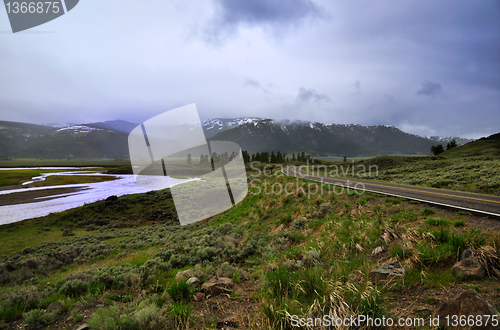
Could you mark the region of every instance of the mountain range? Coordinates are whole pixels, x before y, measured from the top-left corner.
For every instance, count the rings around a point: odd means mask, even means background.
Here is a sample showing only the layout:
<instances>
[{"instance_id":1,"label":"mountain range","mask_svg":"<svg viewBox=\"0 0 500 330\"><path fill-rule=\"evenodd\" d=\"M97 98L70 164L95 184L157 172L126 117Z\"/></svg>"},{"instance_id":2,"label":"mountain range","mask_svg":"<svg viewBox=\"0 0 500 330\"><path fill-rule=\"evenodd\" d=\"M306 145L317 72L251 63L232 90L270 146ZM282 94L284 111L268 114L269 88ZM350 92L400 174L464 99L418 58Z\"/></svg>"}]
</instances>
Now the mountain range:
<instances>
[{"instance_id":1,"label":"mountain range","mask_svg":"<svg viewBox=\"0 0 500 330\"><path fill-rule=\"evenodd\" d=\"M472 140L455 137L422 137L404 132L393 126L378 125L374 126L326 124L316 122L262 119L253 117L227 119L220 118L210 119L202 123L202 127L208 140L234 141L250 153L262 151L279 151L283 153L304 152L317 156L368 156L398 154L429 154L431 146L437 144L445 145L454 138L460 146ZM75 125L53 124L52 126L3 121L0 121L0 158L81 159L120 158L128 158L128 134L137 124L119 120Z\"/></svg>"}]
</instances>

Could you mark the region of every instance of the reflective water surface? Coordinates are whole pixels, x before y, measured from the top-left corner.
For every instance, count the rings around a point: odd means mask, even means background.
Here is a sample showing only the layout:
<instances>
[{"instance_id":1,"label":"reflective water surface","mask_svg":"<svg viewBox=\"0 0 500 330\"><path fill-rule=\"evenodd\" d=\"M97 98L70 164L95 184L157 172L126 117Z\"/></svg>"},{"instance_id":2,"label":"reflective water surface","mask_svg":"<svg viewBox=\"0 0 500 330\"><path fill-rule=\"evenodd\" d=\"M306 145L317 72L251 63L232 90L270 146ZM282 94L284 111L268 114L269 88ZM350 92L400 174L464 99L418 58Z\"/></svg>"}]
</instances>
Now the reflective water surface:
<instances>
[{"instance_id":1,"label":"reflective water surface","mask_svg":"<svg viewBox=\"0 0 500 330\"><path fill-rule=\"evenodd\" d=\"M28 191L43 190L58 188L78 188L78 191L67 193L57 193L42 197L36 198L37 202L12 205L0 206L0 225L47 215L51 213L58 212L77 207L105 199L112 195L120 196L138 193L143 193L157 189L151 188L145 188L136 184L134 175L109 175L100 173L93 171L77 172L67 171L69 172L51 173L45 173L38 177L32 178L31 182L42 181L49 175L95 175L116 177L116 180L94 183L71 184L65 185L24 188L0 191L0 198L8 194L15 194ZM168 183L172 186L185 182L198 180L200 179L178 179L168 178Z\"/></svg>"}]
</instances>

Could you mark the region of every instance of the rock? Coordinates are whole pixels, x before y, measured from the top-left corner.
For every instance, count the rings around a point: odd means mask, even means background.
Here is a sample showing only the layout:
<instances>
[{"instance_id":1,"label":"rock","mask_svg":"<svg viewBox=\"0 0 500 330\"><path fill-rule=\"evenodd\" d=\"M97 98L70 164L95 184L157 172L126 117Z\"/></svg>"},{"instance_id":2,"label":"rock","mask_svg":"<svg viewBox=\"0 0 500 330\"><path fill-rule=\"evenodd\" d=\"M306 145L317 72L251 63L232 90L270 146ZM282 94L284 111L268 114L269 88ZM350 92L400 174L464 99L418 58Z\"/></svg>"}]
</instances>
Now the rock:
<instances>
[{"instance_id":1,"label":"rock","mask_svg":"<svg viewBox=\"0 0 500 330\"><path fill-rule=\"evenodd\" d=\"M85 323L83 324L76 329L77 330L84 330L88 329L88 325Z\"/></svg>"},{"instance_id":2,"label":"rock","mask_svg":"<svg viewBox=\"0 0 500 330\"><path fill-rule=\"evenodd\" d=\"M383 265L378 268L371 271L371 281L375 283L379 281L390 280L394 279L403 278L405 273L405 269L400 262L394 262L387 264Z\"/></svg>"},{"instance_id":3,"label":"rock","mask_svg":"<svg viewBox=\"0 0 500 330\"><path fill-rule=\"evenodd\" d=\"M213 277L213 278L206 282L201 286L201 290L207 294L209 294L213 296L218 295L222 293L230 294L232 291L229 289L234 287L234 283L231 278L223 277L218 277L220 278Z\"/></svg>"},{"instance_id":4,"label":"rock","mask_svg":"<svg viewBox=\"0 0 500 330\"><path fill-rule=\"evenodd\" d=\"M451 323L453 315L469 317L469 315L473 315L475 321L478 315L496 315L500 321L500 315L496 309L491 304L485 300L474 290L468 290L461 293L454 298L440 305L436 312L436 316L439 316L440 324L447 329L461 330L470 329L482 329L489 330L498 329L498 326L493 326L492 322L492 317L490 317L488 326L484 326L487 317L483 317L483 326L462 327L460 326L456 327L446 326L446 318L448 315Z\"/></svg>"},{"instance_id":5,"label":"rock","mask_svg":"<svg viewBox=\"0 0 500 330\"><path fill-rule=\"evenodd\" d=\"M206 297L204 293L200 292L196 293L194 296L194 300L197 301L203 301Z\"/></svg>"},{"instance_id":6,"label":"rock","mask_svg":"<svg viewBox=\"0 0 500 330\"><path fill-rule=\"evenodd\" d=\"M201 282L197 277L190 277L186 282L189 286L190 284L191 289L199 287Z\"/></svg>"},{"instance_id":7,"label":"rock","mask_svg":"<svg viewBox=\"0 0 500 330\"><path fill-rule=\"evenodd\" d=\"M473 252L470 250L469 249L465 250L462 254L461 253L460 260L463 260L469 258L473 256Z\"/></svg>"},{"instance_id":8,"label":"rock","mask_svg":"<svg viewBox=\"0 0 500 330\"><path fill-rule=\"evenodd\" d=\"M384 248L379 246L375 248L371 253L372 256L378 255L379 254L383 252L384 252Z\"/></svg>"},{"instance_id":9,"label":"rock","mask_svg":"<svg viewBox=\"0 0 500 330\"><path fill-rule=\"evenodd\" d=\"M486 271L482 265L480 264L478 260L473 257L469 257L462 260L455 264L452 268L452 273L458 278L465 280L479 280L483 279L486 275Z\"/></svg>"},{"instance_id":10,"label":"rock","mask_svg":"<svg viewBox=\"0 0 500 330\"><path fill-rule=\"evenodd\" d=\"M189 269L187 270L178 272L175 277L176 282L177 281L182 280L186 280L190 278L195 276L195 270L193 269Z\"/></svg>"},{"instance_id":11,"label":"rock","mask_svg":"<svg viewBox=\"0 0 500 330\"><path fill-rule=\"evenodd\" d=\"M50 313L54 311L57 311L58 315L59 314L66 311L66 308L61 304L63 303L57 302L52 302L46 309L46 313Z\"/></svg>"}]
</instances>

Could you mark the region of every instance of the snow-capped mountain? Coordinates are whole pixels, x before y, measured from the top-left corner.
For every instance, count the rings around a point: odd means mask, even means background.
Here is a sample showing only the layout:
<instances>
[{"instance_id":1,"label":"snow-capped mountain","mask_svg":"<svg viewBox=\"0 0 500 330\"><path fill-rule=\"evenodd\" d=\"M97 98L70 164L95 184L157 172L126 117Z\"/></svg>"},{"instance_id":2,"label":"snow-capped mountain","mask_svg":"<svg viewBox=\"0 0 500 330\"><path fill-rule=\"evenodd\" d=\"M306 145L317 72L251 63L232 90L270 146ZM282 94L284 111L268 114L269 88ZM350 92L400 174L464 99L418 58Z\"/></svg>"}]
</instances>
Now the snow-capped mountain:
<instances>
[{"instance_id":1,"label":"snow-capped mountain","mask_svg":"<svg viewBox=\"0 0 500 330\"><path fill-rule=\"evenodd\" d=\"M245 124L249 124L256 123L264 119L253 117L243 117L241 118L232 119L222 118L218 118L210 119L202 123L203 130L207 139L212 137L219 133L227 130L232 129Z\"/></svg>"},{"instance_id":2,"label":"snow-capped mountain","mask_svg":"<svg viewBox=\"0 0 500 330\"><path fill-rule=\"evenodd\" d=\"M250 152L267 151L279 151L287 153L303 151L313 154L334 155L346 155L350 156L361 155L416 154L426 155L430 154L430 147L438 142L433 139L407 133L391 125L378 125L372 126L336 124L327 124L316 122L265 119L257 118L240 118L236 119L211 119L203 124L208 139L232 141L239 143L242 149ZM455 138L458 144L463 144L465 139Z\"/></svg>"},{"instance_id":3,"label":"snow-capped mountain","mask_svg":"<svg viewBox=\"0 0 500 330\"><path fill-rule=\"evenodd\" d=\"M470 139L457 137L449 137L431 136L426 136L424 137L434 142L436 142L436 144L441 144L445 146L445 145L453 140L457 141L457 145L461 145L474 141L474 139Z\"/></svg>"}]
</instances>

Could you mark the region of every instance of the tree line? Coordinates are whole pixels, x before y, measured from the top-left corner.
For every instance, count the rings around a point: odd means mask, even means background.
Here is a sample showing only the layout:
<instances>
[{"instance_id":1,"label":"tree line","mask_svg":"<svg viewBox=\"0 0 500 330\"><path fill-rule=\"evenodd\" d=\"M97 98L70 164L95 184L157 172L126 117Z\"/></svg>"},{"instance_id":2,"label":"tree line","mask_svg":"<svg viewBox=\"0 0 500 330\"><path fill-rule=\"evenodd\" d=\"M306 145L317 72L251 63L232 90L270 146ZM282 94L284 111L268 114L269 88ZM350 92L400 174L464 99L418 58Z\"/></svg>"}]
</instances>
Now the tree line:
<instances>
[{"instance_id":1,"label":"tree line","mask_svg":"<svg viewBox=\"0 0 500 330\"><path fill-rule=\"evenodd\" d=\"M292 161L295 162L303 162L312 161L312 156L304 152L298 153L293 153L291 159L287 157L285 153L271 151L271 153L264 151L255 153L250 155L247 151L242 151L242 156L245 163L249 163L255 161L266 163L283 163ZM228 162L233 160L239 154L233 151L230 155L227 152L218 154L214 151L211 156L205 154L201 154L199 160L199 165L209 164L211 161L215 163L220 162ZM187 164L191 166L193 162L192 155L188 154L186 158Z\"/></svg>"},{"instance_id":2,"label":"tree line","mask_svg":"<svg viewBox=\"0 0 500 330\"><path fill-rule=\"evenodd\" d=\"M435 146L431 146L431 153L436 156L444 152L445 150L442 144L439 144ZM458 146L458 145L455 139L454 139L448 143L446 147L446 150L449 150Z\"/></svg>"},{"instance_id":3,"label":"tree line","mask_svg":"<svg viewBox=\"0 0 500 330\"><path fill-rule=\"evenodd\" d=\"M283 163L291 161L305 162L312 159L311 155L306 155L305 152L295 154L295 153L292 154L292 158L287 157L285 153L271 151L271 153L265 151L256 153L250 155L247 151L243 151L242 154L245 163L249 163L255 161L266 163Z\"/></svg>"},{"instance_id":4,"label":"tree line","mask_svg":"<svg viewBox=\"0 0 500 330\"><path fill-rule=\"evenodd\" d=\"M232 160L237 157L238 153L237 153L233 151L230 155L226 152L218 154L215 152L212 153L211 156L204 154L201 154L199 160L199 164L201 165L205 164L209 164L211 160L216 163L219 162L228 162ZM186 160L188 165L192 165L192 155L188 154L186 158Z\"/></svg>"}]
</instances>

